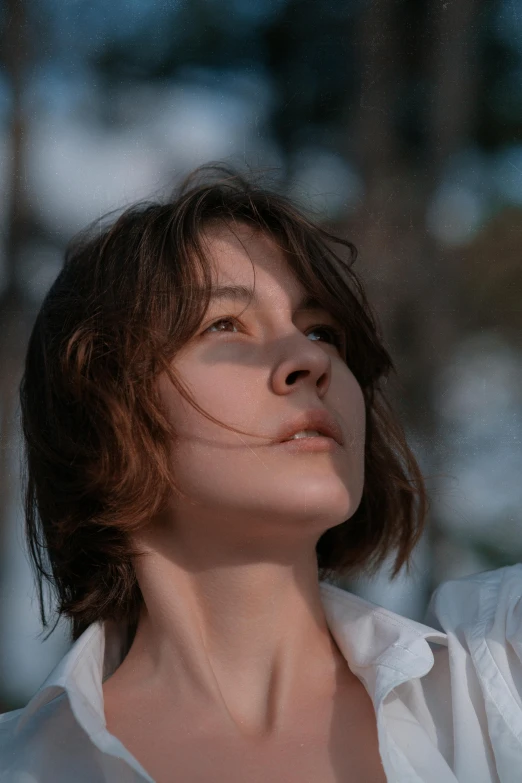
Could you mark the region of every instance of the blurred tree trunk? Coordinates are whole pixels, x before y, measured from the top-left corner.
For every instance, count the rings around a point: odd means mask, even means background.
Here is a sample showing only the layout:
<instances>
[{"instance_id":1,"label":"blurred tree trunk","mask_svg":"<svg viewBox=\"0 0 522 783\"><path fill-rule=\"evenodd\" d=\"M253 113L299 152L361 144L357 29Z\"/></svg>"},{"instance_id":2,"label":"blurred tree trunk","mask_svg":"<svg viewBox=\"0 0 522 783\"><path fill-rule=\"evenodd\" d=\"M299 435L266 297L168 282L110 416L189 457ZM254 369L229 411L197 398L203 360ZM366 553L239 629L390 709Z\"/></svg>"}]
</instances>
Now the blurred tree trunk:
<instances>
[{"instance_id":1,"label":"blurred tree trunk","mask_svg":"<svg viewBox=\"0 0 522 783\"><path fill-rule=\"evenodd\" d=\"M371 300L375 305L385 338L397 366L399 391L389 390L403 421L425 451L424 471L428 477L444 471L444 454L442 449L433 383L441 367L445 364L463 327L458 321L457 283L459 268L445 251L427 233L425 227L426 212L448 157L466 144L477 100L476 69L478 18L482 0L429 0L425 20L429 41L424 62L430 90L424 164L416 171L410 156L402 151L397 121L400 84L405 79L398 49L402 37L393 0L369 0L360 16L361 94L355 126L356 148L365 183L365 198L351 226L351 231L361 252L358 267L367 284ZM431 508L429 533L432 561L425 585L426 598L437 582L436 565L433 561L433 551L441 532L436 510Z\"/></svg>"},{"instance_id":2,"label":"blurred tree trunk","mask_svg":"<svg viewBox=\"0 0 522 783\"><path fill-rule=\"evenodd\" d=\"M428 21L431 25L433 45L428 58L428 75L433 88L433 99L430 107L427 142L426 208L440 180L445 164L451 156L467 146L471 141L478 98L479 34L484 0L460 0L453 2L430 1ZM418 368L416 410L419 411L424 399L429 399L429 415L423 437L425 443L442 444L441 438L437 436L437 402L433 393L433 380L449 358L455 345L469 329L462 316L465 311L458 292L463 291L461 253L455 248L442 247L425 234L419 248L426 264L421 296L428 304L425 315L419 319L423 326L421 338L430 343L430 353L420 342L417 349L420 355L433 357L432 371L428 374L425 360ZM432 512L429 532L432 558L429 590L433 589L440 580L438 575L440 566L438 553L447 533L437 513ZM433 466L439 473L444 472L445 450L433 448Z\"/></svg>"},{"instance_id":3,"label":"blurred tree trunk","mask_svg":"<svg viewBox=\"0 0 522 783\"><path fill-rule=\"evenodd\" d=\"M28 46L26 28L25 8L22 0L7 0L5 10L5 21L2 37L2 57L11 92L11 113L9 126L7 162L10 167L7 179L5 238L4 243L3 288L0 294L0 459L0 545L5 547L5 533L10 504L13 498L13 489L19 485L10 474L16 442L15 415L18 385L21 376L24 350L28 334L29 316L23 290L22 276L19 271L21 254L28 223L28 206L24 183L24 154L27 126L23 103L24 89L28 66Z\"/></svg>"},{"instance_id":4,"label":"blurred tree trunk","mask_svg":"<svg viewBox=\"0 0 522 783\"><path fill-rule=\"evenodd\" d=\"M360 62L360 91L358 111L354 124L355 151L365 182L365 197L355 221L360 248L364 253L364 265L376 265L366 271L379 305L379 311L384 327L389 323L392 313L388 308L390 287L401 263L401 255L398 251L394 228L396 224L396 198L401 185L402 172L399 161L399 141L394 120L401 77L398 55L398 30L393 12L395 4L389 0L369 0L360 18L360 26L357 37Z\"/></svg>"}]
</instances>

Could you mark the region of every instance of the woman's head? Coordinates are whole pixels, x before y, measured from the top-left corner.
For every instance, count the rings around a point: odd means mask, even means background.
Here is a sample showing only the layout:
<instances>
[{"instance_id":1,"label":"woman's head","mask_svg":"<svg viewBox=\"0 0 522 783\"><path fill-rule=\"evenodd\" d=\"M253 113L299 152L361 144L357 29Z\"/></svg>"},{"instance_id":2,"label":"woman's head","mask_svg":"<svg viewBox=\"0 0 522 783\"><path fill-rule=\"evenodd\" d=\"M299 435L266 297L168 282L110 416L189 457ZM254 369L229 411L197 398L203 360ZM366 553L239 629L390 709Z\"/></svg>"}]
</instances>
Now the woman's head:
<instances>
[{"instance_id":1,"label":"woman's head","mask_svg":"<svg viewBox=\"0 0 522 783\"><path fill-rule=\"evenodd\" d=\"M133 542L162 519L167 508L180 517L173 538L211 549L219 558L238 544L244 556L262 541L279 541L273 557L290 557L292 548L313 540L321 578L372 572L395 550L394 576L406 562L422 530L427 506L422 476L379 385L394 367L382 343L360 282L351 267L356 255L354 246L314 225L283 198L223 168L204 169L189 178L169 202L133 206L108 226L92 229L69 246L63 268L41 305L29 342L20 393L26 461L25 508L30 555L39 575L39 593L43 624L42 576L55 583L59 614L73 619L73 640L93 621L111 618L136 623L142 599L134 568L139 551ZM325 408L338 422L346 442L329 454L292 455L270 443L281 426L308 408ZM252 289L248 300L217 297L215 289L228 285ZM349 257L333 252L336 243Z\"/></svg>"},{"instance_id":2,"label":"woman's head","mask_svg":"<svg viewBox=\"0 0 522 783\"><path fill-rule=\"evenodd\" d=\"M278 562L297 567L313 558L317 540L325 531L352 516L361 500L364 476L365 405L362 390L344 358L343 327L320 302L314 303L289 266L281 242L255 226L228 222L208 225L202 238L202 251L212 269L215 288L202 324L173 359L171 367L202 408L216 419L237 429L230 430L205 417L181 396L166 371L159 376L160 396L173 430L170 470L185 497L173 497L165 513L151 524L141 542L190 571L202 572L214 567L256 562ZM339 427L345 443L330 442L331 452L295 454L279 443L290 427L313 429L313 423L294 422L309 410L329 412Z\"/></svg>"}]
</instances>

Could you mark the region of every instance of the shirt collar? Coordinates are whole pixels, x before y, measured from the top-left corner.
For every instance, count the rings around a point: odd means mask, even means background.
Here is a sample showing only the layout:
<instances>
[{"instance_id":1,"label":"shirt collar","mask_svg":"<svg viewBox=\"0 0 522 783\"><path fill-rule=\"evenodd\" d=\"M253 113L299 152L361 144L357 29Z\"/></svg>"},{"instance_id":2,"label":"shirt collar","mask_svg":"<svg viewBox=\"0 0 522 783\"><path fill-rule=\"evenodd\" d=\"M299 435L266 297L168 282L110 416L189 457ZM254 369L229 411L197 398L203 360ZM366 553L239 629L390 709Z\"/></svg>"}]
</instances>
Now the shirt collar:
<instances>
[{"instance_id":1,"label":"shirt collar","mask_svg":"<svg viewBox=\"0 0 522 783\"><path fill-rule=\"evenodd\" d=\"M386 609L324 581L320 585L326 619L331 633L353 672L363 681L378 714L383 701L391 690L407 680L424 676L433 668L434 658L430 643L447 646L447 637L445 633Z\"/></svg>"},{"instance_id":2,"label":"shirt collar","mask_svg":"<svg viewBox=\"0 0 522 783\"><path fill-rule=\"evenodd\" d=\"M363 682L373 702L379 723L382 704L390 690L407 680L424 676L433 666L434 658L429 642L447 646L447 637L445 633L390 611L323 580L320 584L321 597L329 629L350 668ZM66 692L75 717L94 742L102 749L117 755L126 755L114 750L114 743L107 742L108 734L105 730L102 683L120 664L126 652L127 641L124 626L108 620L91 624L76 641L54 669L34 696L20 712L17 727L18 732L44 705Z\"/></svg>"}]
</instances>

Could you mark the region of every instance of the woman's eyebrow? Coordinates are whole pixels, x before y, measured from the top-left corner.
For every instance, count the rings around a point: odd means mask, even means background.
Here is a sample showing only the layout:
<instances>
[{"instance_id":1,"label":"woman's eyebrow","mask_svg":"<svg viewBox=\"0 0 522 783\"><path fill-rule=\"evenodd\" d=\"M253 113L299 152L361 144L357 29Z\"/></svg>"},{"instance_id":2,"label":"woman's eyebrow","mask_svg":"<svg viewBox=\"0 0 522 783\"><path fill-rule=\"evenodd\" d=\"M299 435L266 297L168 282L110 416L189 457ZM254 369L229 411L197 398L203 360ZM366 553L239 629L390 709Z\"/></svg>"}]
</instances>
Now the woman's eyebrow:
<instances>
[{"instance_id":1,"label":"woman's eyebrow","mask_svg":"<svg viewBox=\"0 0 522 783\"><path fill-rule=\"evenodd\" d=\"M242 285L224 285L212 288L211 293L211 301L227 299L231 299L248 302L252 302L255 306L259 305L259 299L255 290L248 286ZM297 305L296 310L320 310L327 311L323 304L313 295L306 293Z\"/></svg>"}]
</instances>

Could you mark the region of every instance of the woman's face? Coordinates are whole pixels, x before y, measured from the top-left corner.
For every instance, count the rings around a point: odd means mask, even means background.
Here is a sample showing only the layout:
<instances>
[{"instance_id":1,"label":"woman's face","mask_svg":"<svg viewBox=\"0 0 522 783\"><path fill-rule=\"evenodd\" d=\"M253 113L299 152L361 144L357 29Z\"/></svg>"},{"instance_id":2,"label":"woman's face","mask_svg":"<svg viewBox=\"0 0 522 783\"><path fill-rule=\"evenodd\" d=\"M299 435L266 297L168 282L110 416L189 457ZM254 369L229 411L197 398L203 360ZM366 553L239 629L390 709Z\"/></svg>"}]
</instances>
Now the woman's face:
<instances>
[{"instance_id":1,"label":"woman's face","mask_svg":"<svg viewBox=\"0 0 522 783\"><path fill-rule=\"evenodd\" d=\"M173 366L200 406L220 421L248 431L250 435L237 434L206 419L181 397L165 375L160 376L160 393L179 436L172 449L172 470L181 489L190 496L191 502L174 498L166 520L169 540L195 548L202 546L224 556L259 556L260 547L283 552L285 544L316 541L325 530L341 523L355 513L362 495L364 475L365 406L361 388L328 333L311 327L336 325L331 315L324 311L298 311L296 307L305 292L287 265L283 253L271 238L246 226L208 230L207 237L216 286L233 285L254 286L254 263L256 303L218 297L212 301L198 332L173 360ZM332 415L341 427L345 443L332 451L295 454L270 442L285 424L310 407L324 409ZM213 323L220 319L238 317L238 322Z\"/></svg>"}]
</instances>

